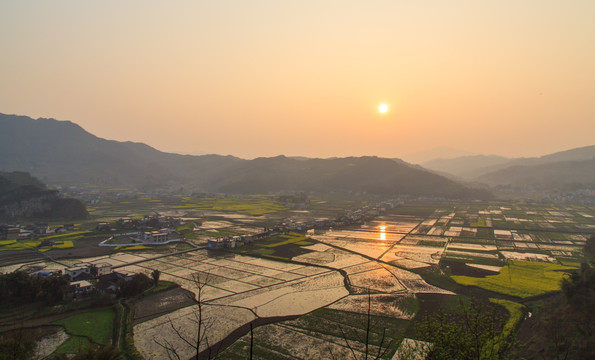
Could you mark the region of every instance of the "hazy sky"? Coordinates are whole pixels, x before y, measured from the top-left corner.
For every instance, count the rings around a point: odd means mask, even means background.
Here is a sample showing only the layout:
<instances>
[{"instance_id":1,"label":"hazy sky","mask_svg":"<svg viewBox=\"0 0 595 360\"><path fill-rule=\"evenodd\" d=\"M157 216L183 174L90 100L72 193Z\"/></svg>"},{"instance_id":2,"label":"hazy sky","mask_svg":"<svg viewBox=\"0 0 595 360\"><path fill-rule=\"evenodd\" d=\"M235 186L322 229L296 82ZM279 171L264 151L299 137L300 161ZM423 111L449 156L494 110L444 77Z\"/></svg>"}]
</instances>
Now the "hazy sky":
<instances>
[{"instance_id":1,"label":"hazy sky","mask_svg":"<svg viewBox=\"0 0 595 360\"><path fill-rule=\"evenodd\" d=\"M519 156L538 155L595 143L595 0L414 1L410 0L362 1L287 0L185 1L0 1L0 112L73 121L95 135L109 139L139 141L170 152L230 154L246 158L284 154L322 157L360 155L399 157L442 145L472 152ZM390 112L380 115L376 108L385 101Z\"/></svg>"}]
</instances>

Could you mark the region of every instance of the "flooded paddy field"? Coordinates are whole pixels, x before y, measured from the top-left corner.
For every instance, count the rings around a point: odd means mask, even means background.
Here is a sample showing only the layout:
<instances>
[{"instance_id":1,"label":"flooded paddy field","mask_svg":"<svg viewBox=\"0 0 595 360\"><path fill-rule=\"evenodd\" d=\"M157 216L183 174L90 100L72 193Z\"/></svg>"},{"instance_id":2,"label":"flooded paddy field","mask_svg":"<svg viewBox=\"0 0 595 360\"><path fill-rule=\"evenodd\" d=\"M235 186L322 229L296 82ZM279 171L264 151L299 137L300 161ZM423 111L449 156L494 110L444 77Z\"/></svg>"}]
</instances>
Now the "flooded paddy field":
<instances>
[{"instance_id":1,"label":"flooded paddy field","mask_svg":"<svg viewBox=\"0 0 595 360\"><path fill-rule=\"evenodd\" d=\"M449 293L425 282L418 274L375 260L401 240L404 234L387 234L386 240L381 240L378 231L372 227L368 230L346 230L340 233L340 238L349 237L349 241L336 241L327 234L328 240L319 243L315 236L303 248L309 252L294 257L289 261L280 262L270 259L218 251L198 250L156 258L156 254L149 252L121 253L71 261L108 262L122 271L138 273L160 270L161 279L179 283L182 288L176 293L171 291L162 298L138 302L134 329L136 345L146 359L156 359L166 356L165 349L159 343L159 338L175 345L184 356L191 356L194 350L184 344L174 329L185 329L191 335L197 308L183 292L192 292L197 296L196 276L202 277L206 284L201 292L205 319L216 319L209 330L209 343L216 343L225 339L235 330L258 319L296 317L300 319L318 309L327 308L335 314L347 313L366 314L368 291L372 292L374 306L371 310L374 316L380 316L397 321L410 321L415 312L415 293ZM323 348L331 348L337 356L350 351L337 335L317 333L320 329L310 329L308 335L294 325L277 323L260 327L258 331L264 343L274 341L268 336L306 339L316 338ZM322 351L311 346L303 346L298 357L308 358L312 351ZM363 348L354 338L354 347ZM417 224L409 224L408 229L414 228ZM359 246L357 237L362 234Z\"/></svg>"},{"instance_id":2,"label":"flooded paddy field","mask_svg":"<svg viewBox=\"0 0 595 360\"><path fill-rule=\"evenodd\" d=\"M433 304L448 303L458 290L455 286L441 286L447 282L434 281L437 275L447 279L452 275L474 277L492 276L506 270L508 264L526 260L552 264L580 261L587 235L594 229L595 208L528 204L476 203L416 203L411 206L407 204L368 219L361 225L316 231L305 235L285 232L236 249L208 250L200 247L187 252L177 252L174 246L159 251L143 250L132 252L91 253L87 256L63 258L58 264L46 258L29 264L60 271L79 262L108 263L124 272L149 274L158 269L162 279L178 283L180 287L135 302L134 343L146 359L158 359L167 357L163 342L173 344L183 357L190 358L195 350L181 339L177 331L188 337L194 336L196 328L198 281L204 283L200 296L204 318L208 323L209 344L226 343L218 351L224 359L246 359L250 341L249 324L254 323L254 356L259 359L284 359L343 358L351 356L350 345L359 356L365 347L365 330L368 311L381 326L373 331L371 348L390 347L385 358L390 358L421 309L420 301ZM205 244L207 238L232 235L253 234L262 230L260 225L278 220L281 215L239 213L205 210L191 217L197 238L191 240L196 245ZM286 211L296 220L332 214L317 202L310 210ZM379 343L383 328L389 329L391 345ZM24 266L6 264L0 271L11 271Z\"/></svg>"}]
</instances>

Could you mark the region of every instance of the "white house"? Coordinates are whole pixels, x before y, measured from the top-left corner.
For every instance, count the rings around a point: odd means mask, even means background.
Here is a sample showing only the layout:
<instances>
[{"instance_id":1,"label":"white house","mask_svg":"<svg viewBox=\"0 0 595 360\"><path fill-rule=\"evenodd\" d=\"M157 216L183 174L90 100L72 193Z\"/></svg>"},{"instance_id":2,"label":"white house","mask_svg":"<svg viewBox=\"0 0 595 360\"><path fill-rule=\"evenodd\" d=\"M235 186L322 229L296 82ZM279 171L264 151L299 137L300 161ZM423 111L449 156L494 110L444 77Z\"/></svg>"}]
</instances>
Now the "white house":
<instances>
[{"instance_id":1,"label":"white house","mask_svg":"<svg viewBox=\"0 0 595 360\"><path fill-rule=\"evenodd\" d=\"M71 281L72 281L76 278L84 274L89 276L90 278L91 274L91 269L92 265L88 263L79 263L72 266L74 267L66 268L64 271L65 275L69 276L70 280Z\"/></svg>"},{"instance_id":2,"label":"white house","mask_svg":"<svg viewBox=\"0 0 595 360\"><path fill-rule=\"evenodd\" d=\"M140 240L144 241L145 242L167 242L169 239L169 233L166 231L153 231L149 232L141 232L139 235Z\"/></svg>"}]
</instances>

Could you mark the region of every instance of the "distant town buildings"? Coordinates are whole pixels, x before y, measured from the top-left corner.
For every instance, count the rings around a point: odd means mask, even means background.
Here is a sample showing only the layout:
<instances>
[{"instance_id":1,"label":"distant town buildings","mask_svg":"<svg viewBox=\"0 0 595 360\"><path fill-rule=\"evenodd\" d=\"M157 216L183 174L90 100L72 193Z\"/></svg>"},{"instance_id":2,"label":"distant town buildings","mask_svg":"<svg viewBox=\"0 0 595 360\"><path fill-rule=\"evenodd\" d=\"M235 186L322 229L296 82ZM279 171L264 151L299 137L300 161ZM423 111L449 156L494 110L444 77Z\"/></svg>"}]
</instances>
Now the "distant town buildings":
<instances>
[{"instance_id":1,"label":"distant town buildings","mask_svg":"<svg viewBox=\"0 0 595 360\"><path fill-rule=\"evenodd\" d=\"M290 231L305 233L310 230L319 231L324 231L333 228L340 228L344 227L364 224L366 218L376 216L385 212L404 202L400 199L381 201L376 204L349 211L339 217L334 219L324 218L318 218L307 221L298 221L292 218L286 219L272 229L266 228L260 233L248 235L223 237L208 240L207 245L208 249L215 250L229 248L234 248L250 244L256 239L271 236Z\"/></svg>"},{"instance_id":2,"label":"distant town buildings","mask_svg":"<svg viewBox=\"0 0 595 360\"><path fill-rule=\"evenodd\" d=\"M269 236L269 233L266 232L252 235L233 236L225 237L214 239L208 240L207 247L210 249L214 250L226 248L233 248L240 247L246 245L251 245L254 241L255 238L259 238L265 236Z\"/></svg>"}]
</instances>

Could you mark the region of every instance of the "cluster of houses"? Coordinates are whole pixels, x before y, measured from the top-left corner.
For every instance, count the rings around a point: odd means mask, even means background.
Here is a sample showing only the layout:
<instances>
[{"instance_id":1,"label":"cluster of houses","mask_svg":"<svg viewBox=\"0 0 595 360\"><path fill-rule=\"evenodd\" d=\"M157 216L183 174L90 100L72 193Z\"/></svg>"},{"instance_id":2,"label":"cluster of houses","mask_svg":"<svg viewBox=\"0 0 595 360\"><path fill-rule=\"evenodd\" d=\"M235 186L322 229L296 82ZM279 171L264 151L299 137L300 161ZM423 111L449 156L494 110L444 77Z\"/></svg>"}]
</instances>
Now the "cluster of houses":
<instances>
[{"instance_id":1,"label":"cluster of houses","mask_svg":"<svg viewBox=\"0 0 595 360\"><path fill-rule=\"evenodd\" d=\"M339 217L334 219L324 218L319 218L307 221L298 221L292 218L286 219L277 226L288 231L301 232L305 232L309 230L326 230L332 228L341 228L364 224L366 219L372 217L377 216L393 208L403 202L400 200L387 200L350 211Z\"/></svg>"},{"instance_id":2,"label":"cluster of houses","mask_svg":"<svg viewBox=\"0 0 595 360\"><path fill-rule=\"evenodd\" d=\"M235 248L252 244L254 240L283 233L288 231L305 233L311 230L315 231L320 230L324 231L333 228L340 228L364 224L366 218L377 216L393 208L397 205L402 204L403 200L386 200L373 205L369 205L349 212L335 219L323 218L319 218L307 221L299 221L292 218L286 219L273 229L265 228L263 232L256 234L221 237L216 239L208 240L208 249L215 250L229 248Z\"/></svg>"},{"instance_id":3,"label":"cluster of houses","mask_svg":"<svg viewBox=\"0 0 595 360\"><path fill-rule=\"evenodd\" d=\"M116 234L103 241L98 244L101 247L130 246L141 244L146 245L160 245L175 242L184 241L185 239L184 235L172 228L162 228L162 229L150 231L142 231ZM126 240L115 242L113 240L115 236L125 236Z\"/></svg>"},{"instance_id":4,"label":"cluster of houses","mask_svg":"<svg viewBox=\"0 0 595 360\"><path fill-rule=\"evenodd\" d=\"M64 270L64 274L69 278L71 289L75 295L88 295L96 292L103 293L116 293L121 283L132 279L135 274L127 271L114 271L111 264L107 263L78 263L71 267Z\"/></svg>"},{"instance_id":5,"label":"cluster of houses","mask_svg":"<svg viewBox=\"0 0 595 360\"><path fill-rule=\"evenodd\" d=\"M113 233L110 238L100 243L99 246L110 246L133 245L140 243L145 244L161 244L179 241L184 241L184 236L180 232L176 231L175 227L185 225L185 222L180 218L156 215L154 216L145 216L141 218L134 218L124 217L119 219L115 225L118 228L112 228L109 223L99 223L96 228L98 231L115 232L119 230L124 231L121 233ZM127 243L113 243L112 238L126 235L131 240Z\"/></svg>"},{"instance_id":6,"label":"cluster of houses","mask_svg":"<svg viewBox=\"0 0 595 360\"><path fill-rule=\"evenodd\" d=\"M50 227L48 223L37 223L33 224L29 224L22 226L18 224L11 225L5 224L0 225L0 240L26 239L34 236L56 234L69 232L75 230L74 224L65 224L52 229Z\"/></svg>"},{"instance_id":7,"label":"cluster of houses","mask_svg":"<svg viewBox=\"0 0 595 360\"><path fill-rule=\"evenodd\" d=\"M164 243L170 241L170 234L172 234L178 238L180 237L180 234L173 229L165 228L155 231L151 231L139 232L138 236L138 240L139 240L145 243Z\"/></svg>"},{"instance_id":8,"label":"cluster of houses","mask_svg":"<svg viewBox=\"0 0 595 360\"><path fill-rule=\"evenodd\" d=\"M255 240L264 238L270 236L276 235L282 232L282 230L278 228L271 229L269 228L264 228L262 232L254 234L245 235L237 236L230 236L213 239L208 240L207 248L214 250L228 248L235 248L253 244Z\"/></svg>"},{"instance_id":9,"label":"cluster of houses","mask_svg":"<svg viewBox=\"0 0 595 360\"><path fill-rule=\"evenodd\" d=\"M114 271L111 264L107 263L87 263L85 262L76 264L63 270L50 271L34 268L30 269L31 275L46 276L56 274L64 276L69 282L69 291L72 297L78 298L97 293L116 293L121 283L132 279L135 274L124 271Z\"/></svg>"}]
</instances>

